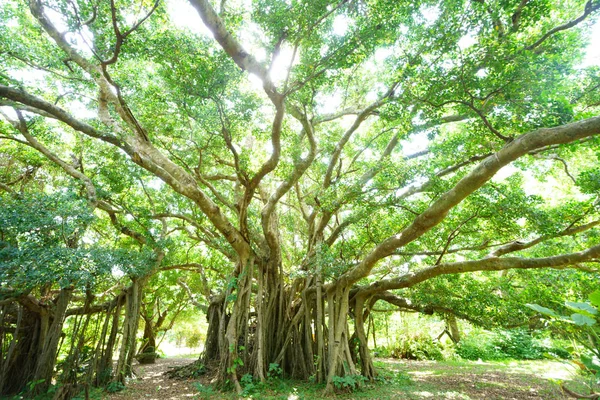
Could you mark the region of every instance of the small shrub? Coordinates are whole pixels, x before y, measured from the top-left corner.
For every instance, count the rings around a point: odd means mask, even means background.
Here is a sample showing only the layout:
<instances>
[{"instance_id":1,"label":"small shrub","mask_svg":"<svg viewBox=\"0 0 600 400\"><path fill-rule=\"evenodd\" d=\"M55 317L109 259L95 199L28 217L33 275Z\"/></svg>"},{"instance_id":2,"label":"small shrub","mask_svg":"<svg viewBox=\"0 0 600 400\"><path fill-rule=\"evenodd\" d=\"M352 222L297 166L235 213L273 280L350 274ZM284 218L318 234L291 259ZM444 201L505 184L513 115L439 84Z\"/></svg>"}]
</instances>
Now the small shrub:
<instances>
[{"instance_id":1,"label":"small shrub","mask_svg":"<svg viewBox=\"0 0 600 400\"><path fill-rule=\"evenodd\" d=\"M283 371L279 364L277 363L271 363L269 364L268 373L268 377L270 378L274 378L281 377Z\"/></svg>"},{"instance_id":2,"label":"small shrub","mask_svg":"<svg viewBox=\"0 0 600 400\"><path fill-rule=\"evenodd\" d=\"M84 345L81 351L71 354L61 361L57 362L56 366L57 370L63 374L67 373L72 374L82 375L86 373L89 368L89 363L91 362L94 355L94 349L90 346ZM76 370L72 368L75 365L79 366Z\"/></svg>"},{"instance_id":3,"label":"small shrub","mask_svg":"<svg viewBox=\"0 0 600 400\"><path fill-rule=\"evenodd\" d=\"M206 374L206 366L203 364L198 364L192 375L194 377L198 377Z\"/></svg>"},{"instance_id":4,"label":"small shrub","mask_svg":"<svg viewBox=\"0 0 600 400\"><path fill-rule=\"evenodd\" d=\"M412 380L410 375L405 371L398 371L395 375L393 379L393 382L397 385L401 387L406 387L412 385Z\"/></svg>"},{"instance_id":5,"label":"small shrub","mask_svg":"<svg viewBox=\"0 0 600 400\"><path fill-rule=\"evenodd\" d=\"M528 360L540 359L543 358L543 349L535 344L531 335L526 331L522 329L515 329L513 330L499 330L495 336L495 345L499 348L500 352L509 358Z\"/></svg>"},{"instance_id":6,"label":"small shrub","mask_svg":"<svg viewBox=\"0 0 600 400\"><path fill-rule=\"evenodd\" d=\"M477 331L470 335L465 337L456 347L456 352L461 358L469 360L479 360L487 361L507 359L530 360L542 359L551 356L562 358L569 358L569 352L559 347L554 347L532 336L527 330L521 329L515 329L511 330L498 330L493 332Z\"/></svg>"},{"instance_id":7,"label":"small shrub","mask_svg":"<svg viewBox=\"0 0 600 400\"><path fill-rule=\"evenodd\" d=\"M567 350L563 348L557 347L547 347L542 349L544 349L544 355L548 355L551 358L570 359L572 358L571 353Z\"/></svg>"},{"instance_id":8,"label":"small shrub","mask_svg":"<svg viewBox=\"0 0 600 400\"><path fill-rule=\"evenodd\" d=\"M247 397L255 393L259 387L254 382L253 375L248 373L244 375L240 378L240 383L243 389L241 394L243 397Z\"/></svg>"},{"instance_id":9,"label":"small shrub","mask_svg":"<svg viewBox=\"0 0 600 400\"><path fill-rule=\"evenodd\" d=\"M196 348L200 346L202 342L203 338L204 335L200 332L196 331L194 331L190 333L185 337L185 343L187 347L192 348Z\"/></svg>"},{"instance_id":10,"label":"small shrub","mask_svg":"<svg viewBox=\"0 0 600 400\"><path fill-rule=\"evenodd\" d=\"M361 386L366 382L366 378L361 375L347 375L343 377L337 376L333 377L332 381L335 388L341 391L348 392L353 392Z\"/></svg>"},{"instance_id":11,"label":"small shrub","mask_svg":"<svg viewBox=\"0 0 600 400\"><path fill-rule=\"evenodd\" d=\"M399 336L394 344L386 348L377 348L375 351L376 356L408 359L417 360L435 360L439 361L444 359L441 345L433 340L429 335L425 334L413 335L415 336L405 335Z\"/></svg>"},{"instance_id":12,"label":"small shrub","mask_svg":"<svg viewBox=\"0 0 600 400\"><path fill-rule=\"evenodd\" d=\"M85 389L83 390L72 398L72 400L101 400L105 398L105 394L104 394L102 389L100 388L90 387L92 388L88 388L87 393Z\"/></svg>"},{"instance_id":13,"label":"small shrub","mask_svg":"<svg viewBox=\"0 0 600 400\"><path fill-rule=\"evenodd\" d=\"M498 360L506 357L495 344L493 334L494 333L482 331L476 331L470 335L465 337L457 344L456 351L461 358L468 360Z\"/></svg>"},{"instance_id":14,"label":"small shrub","mask_svg":"<svg viewBox=\"0 0 600 400\"><path fill-rule=\"evenodd\" d=\"M198 398L203 399L209 399L214 398L214 396L218 394L212 386L205 386L198 382L197 382L193 384L198 392Z\"/></svg>"},{"instance_id":15,"label":"small shrub","mask_svg":"<svg viewBox=\"0 0 600 400\"><path fill-rule=\"evenodd\" d=\"M46 379L39 379L41 380L32 381L28 382L27 385L28 392L33 392L36 386L46 381L44 380Z\"/></svg>"},{"instance_id":16,"label":"small shrub","mask_svg":"<svg viewBox=\"0 0 600 400\"><path fill-rule=\"evenodd\" d=\"M106 387L106 392L110 393L114 393L119 392L125 389L125 385L123 383L116 381L112 381L114 382L110 382Z\"/></svg>"},{"instance_id":17,"label":"small shrub","mask_svg":"<svg viewBox=\"0 0 600 400\"><path fill-rule=\"evenodd\" d=\"M374 357L389 358L391 357L391 352L390 347L378 346L373 351L373 353Z\"/></svg>"}]
</instances>

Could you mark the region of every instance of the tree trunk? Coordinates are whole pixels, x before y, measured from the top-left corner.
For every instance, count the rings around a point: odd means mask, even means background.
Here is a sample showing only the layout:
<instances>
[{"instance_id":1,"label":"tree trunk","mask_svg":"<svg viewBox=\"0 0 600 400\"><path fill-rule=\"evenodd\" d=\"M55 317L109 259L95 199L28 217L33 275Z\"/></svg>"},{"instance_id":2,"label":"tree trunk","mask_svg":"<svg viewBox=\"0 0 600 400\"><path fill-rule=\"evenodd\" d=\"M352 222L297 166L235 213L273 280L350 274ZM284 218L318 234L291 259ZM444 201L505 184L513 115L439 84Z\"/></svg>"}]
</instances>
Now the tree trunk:
<instances>
[{"instance_id":1,"label":"tree trunk","mask_svg":"<svg viewBox=\"0 0 600 400\"><path fill-rule=\"evenodd\" d=\"M258 291L256 299L256 355L257 359L256 368L256 376L261 382L265 382L265 374L266 370L265 363L266 352L265 343L265 327L264 298L265 298L264 287L266 276L262 269L258 274Z\"/></svg>"},{"instance_id":2,"label":"tree trunk","mask_svg":"<svg viewBox=\"0 0 600 400\"><path fill-rule=\"evenodd\" d=\"M0 395L5 396L13 395L25 391L27 383L33 381L33 379L38 358L41 351L40 337L41 321L39 314L32 311L16 302L4 307L5 311L7 315L4 319L6 324L12 323L9 321L14 320L14 330L12 330L12 338L8 345L5 353L1 354L0 379Z\"/></svg>"},{"instance_id":3,"label":"tree trunk","mask_svg":"<svg viewBox=\"0 0 600 400\"><path fill-rule=\"evenodd\" d=\"M366 343L366 336L364 332L364 318L358 318L357 340L351 342L348 326L350 288L339 288L328 291L326 308L319 275L295 280L290 287L285 287L282 275L278 268L259 258L249 257L239 263L229 285L218 301L212 301L207 311L207 319L209 324L204 354L200 361L209 366L212 360L219 360L219 365L217 385L231 384L239 393L242 389L240 378L246 374L252 374L256 379L264 380L271 374L276 373L300 379L307 379L314 375L318 381L326 382L328 391L333 391L333 377L358 374L356 364L358 358L352 347L354 343L365 343L360 349L361 371L372 380L375 372ZM316 292L309 294L303 290L316 282ZM359 307L365 307L363 299Z\"/></svg>"},{"instance_id":4,"label":"tree trunk","mask_svg":"<svg viewBox=\"0 0 600 400\"><path fill-rule=\"evenodd\" d=\"M110 333L103 347L102 348L102 343L99 343L101 355L98 360L95 370L95 381L97 386L102 386L109 382L112 375L112 360L118 332L121 308L125 299L123 296L119 296L116 300L114 311L112 311L112 320ZM103 332L102 340L103 340L108 329L108 322L111 317L111 308L107 312L105 326Z\"/></svg>"},{"instance_id":5,"label":"tree trunk","mask_svg":"<svg viewBox=\"0 0 600 400\"><path fill-rule=\"evenodd\" d=\"M75 324L72 334L72 338L67 359L63 366L63 371L61 375L58 379L59 387L52 400L68 400L72 398L79 392L82 387L79 380L81 378L78 373L80 369L81 356L86 339L86 333L92 314L88 314L80 318L79 323ZM87 310L91 302L91 295L86 301L84 308ZM81 322L85 317L85 322ZM87 378L82 378L85 382ZM84 388L88 387L84 384Z\"/></svg>"},{"instance_id":6,"label":"tree trunk","mask_svg":"<svg viewBox=\"0 0 600 400\"><path fill-rule=\"evenodd\" d=\"M65 314L72 294L72 289L61 289L57 299L55 307L51 315L51 322L46 333L43 335L44 339L34 375L34 382L42 381L35 386L34 393L39 394L47 392L53 378L57 355L58 345L60 339L65 318Z\"/></svg>"},{"instance_id":7,"label":"tree trunk","mask_svg":"<svg viewBox=\"0 0 600 400\"><path fill-rule=\"evenodd\" d=\"M317 352L316 379L317 383L323 383L326 375L325 362L324 358L325 354L324 328L325 324L323 308L322 284L320 271L317 271L316 305L316 316L315 327L317 339Z\"/></svg>"},{"instance_id":8,"label":"tree trunk","mask_svg":"<svg viewBox=\"0 0 600 400\"><path fill-rule=\"evenodd\" d=\"M446 313L446 322L449 329L450 335L451 338L454 343L456 343L460 342L461 338L461 336L457 321L455 315L453 314L448 313L447 315Z\"/></svg>"},{"instance_id":9,"label":"tree trunk","mask_svg":"<svg viewBox=\"0 0 600 400\"><path fill-rule=\"evenodd\" d=\"M144 329L142 341L142 345L140 348L139 353L154 352L156 351L156 333L155 329L154 322L150 316L150 318L144 317Z\"/></svg>"},{"instance_id":10,"label":"tree trunk","mask_svg":"<svg viewBox=\"0 0 600 400\"><path fill-rule=\"evenodd\" d=\"M238 368L244 364L239 354L239 350L246 351L246 348L240 349L238 333L240 328L248 321L243 321L244 309L246 302L245 296L250 294L251 282L248 278L248 259L241 258L236 269L237 272L228 286L223 306L223 310L219 324L222 337L219 344L220 364L218 384L222 385L229 380L239 394L242 390L238 377ZM233 300L230 317L228 319L227 310L230 300Z\"/></svg>"},{"instance_id":11,"label":"tree trunk","mask_svg":"<svg viewBox=\"0 0 600 400\"><path fill-rule=\"evenodd\" d=\"M221 317L221 312L223 305L223 301L211 301L211 302L208 308L206 316L208 324L208 329L204 349L204 353L201 359L203 363L207 364L220 358L219 347L219 324Z\"/></svg>"},{"instance_id":12,"label":"tree trunk","mask_svg":"<svg viewBox=\"0 0 600 400\"><path fill-rule=\"evenodd\" d=\"M344 361L348 362L349 352L345 352L342 341L346 330L349 304L349 288L341 288L337 287L334 292L328 292L329 319L328 368L327 379L325 392L330 393L334 392L333 377L344 374L343 367ZM345 345L347 346L347 340Z\"/></svg>"},{"instance_id":13,"label":"tree trunk","mask_svg":"<svg viewBox=\"0 0 600 400\"><path fill-rule=\"evenodd\" d=\"M246 261L240 264L237 271L242 271L234 278L223 296L224 303L211 303L207 312L209 324L204 359L206 363L218 357L220 361L219 374L219 385L228 381L240 392L239 378L245 374L250 374L263 382L270 373L280 372L284 375L307 380L314 372L313 348L314 344L311 328L312 321L307 313L310 308L302 301L304 297L301 292L304 285L304 280L296 280L290 288L285 288L279 267L250 256Z\"/></svg>"},{"instance_id":14,"label":"tree trunk","mask_svg":"<svg viewBox=\"0 0 600 400\"><path fill-rule=\"evenodd\" d=\"M366 312L364 309L365 298L361 296L357 296L355 303L355 332L357 336L359 344L359 350L361 365L361 374L371 380L375 379L376 373L368 346L368 339L365 332L364 323L365 315L368 315L368 309Z\"/></svg>"},{"instance_id":15,"label":"tree trunk","mask_svg":"<svg viewBox=\"0 0 600 400\"><path fill-rule=\"evenodd\" d=\"M15 394L24 391L29 383L37 382L31 389L35 395L47 392L53 378L59 342L61 337L67 307L72 293L72 289L62 289L52 305L47 306L28 297L19 300L23 305L16 302L4 307L3 319L8 323L15 326L10 341L6 347L6 353L0 353L0 395Z\"/></svg>"},{"instance_id":16,"label":"tree trunk","mask_svg":"<svg viewBox=\"0 0 600 400\"><path fill-rule=\"evenodd\" d=\"M140 313L141 294L145 280L142 278L133 278L130 286L127 291L125 301L125 315L123 324L123 328L120 351L117 366L113 380L117 382L125 383L125 378L133 376L132 364L136 351L136 336L138 328Z\"/></svg>"}]
</instances>

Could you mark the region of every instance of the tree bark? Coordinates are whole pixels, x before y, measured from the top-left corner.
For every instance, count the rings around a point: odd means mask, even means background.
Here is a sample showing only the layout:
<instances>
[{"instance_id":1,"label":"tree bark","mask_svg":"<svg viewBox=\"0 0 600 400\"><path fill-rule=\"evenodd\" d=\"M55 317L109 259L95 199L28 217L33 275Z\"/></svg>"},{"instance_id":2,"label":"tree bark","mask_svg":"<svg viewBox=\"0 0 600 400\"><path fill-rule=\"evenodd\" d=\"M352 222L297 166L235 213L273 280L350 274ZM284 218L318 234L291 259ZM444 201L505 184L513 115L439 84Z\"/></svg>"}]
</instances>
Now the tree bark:
<instances>
[{"instance_id":1,"label":"tree bark","mask_svg":"<svg viewBox=\"0 0 600 400\"><path fill-rule=\"evenodd\" d=\"M116 300L114 311L112 311L112 319L110 333L103 348L101 350L101 355L96 366L95 381L97 386L102 386L110 380L113 370L113 362L112 360L117 338L122 305L125 301L125 296L121 295ZM111 316L111 309L108 310L107 317L107 324L109 319Z\"/></svg>"},{"instance_id":2,"label":"tree bark","mask_svg":"<svg viewBox=\"0 0 600 400\"><path fill-rule=\"evenodd\" d=\"M65 318L65 314L72 294L72 289L61 289L56 301L55 307L51 314L52 321L47 331L44 336L44 339L34 375L34 381L42 381L35 386L35 393L38 394L46 393L52 381L57 355L58 344L60 339Z\"/></svg>"},{"instance_id":3,"label":"tree bark","mask_svg":"<svg viewBox=\"0 0 600 400\"><path fill-rule=\"evenodd\" d=\"M2 354L2 364L0 368L0 395L4 396L15 395L25 390L27 383L33 381L35 370L37 363L38 357L41 351L40 337L41 323L40 315L15 302L4 308L11 308L5 312L9 312L9 317L14 317L15 325L12 335L12 339L5 354Z\"/></svg>"},{"instance_id":4,"label":"tree bark","mask_svg":"<svg viewBox=\"0 0 600 400\"><path fill-rule=\"evenodd\" d=\"M343 363L341 359L346 355L342 341L347 323L349 299L349 288L341 288L337 287L334 293L328 292L329 312L329 341L328 346L329 350L328 369L325 393L331 393L334 391L333 378L343 374L342 368Z\"/></svg>"},{"instance_id":5,"label":"tree bark","mask_svg":"<svg viewBox=\"0 0 600 400\"><path fill-rule=\"evenodd\" d=\"M132 377L133 375L132 363L136 352L136 338L140 315L141 294L145 280L144 278L132 278L132 283L128 289L125 298L125 314L124 318L120 352L116 370L114 375L113 380L117 382L125 383L125 378Z\"/></svg>"},{"instance_id":6,"label":"tree bark","mask_svg":"<svg viewBox=\"0 0 600 400\"><path fill-rule=\"evenodd\" d=\"M371 380L375 379L376 373L368 346L368 339L365 332L364 323L365 315L368 315L368 311L364 311L365 298L362 296L356 296L354 312L355 314L355 329L359 343L359 350L361 365L361 369L362 375Z\"/></svg>"},{"instance_id":7,"label":"tree bark","mask_svg":"<svg viewBox=\"0 0 600 400\"><path fill-rule=\"evenodd\" d=\"M206 318L207 318L208 326L207 334L204 349L204 353L201 359L205 364L209 363L220 358L219 345L219 322L221 318L221 312L223 305L223 301L214 301L216 302L211 302L208 308Z\"/></svg>"},{"instance_id":8,"label":"tree bark","mask_svg":"<svg viewBox=\"0 0 600 400\"><path fill-rule=\"evenodd\" d=\"M447 326L448 326L451 338L454 343L459 343L461 339L461 335L460 332L456 318L457 317L453 314L448 313L445 318L446 320Z\"/></svg>"}]
</instances>

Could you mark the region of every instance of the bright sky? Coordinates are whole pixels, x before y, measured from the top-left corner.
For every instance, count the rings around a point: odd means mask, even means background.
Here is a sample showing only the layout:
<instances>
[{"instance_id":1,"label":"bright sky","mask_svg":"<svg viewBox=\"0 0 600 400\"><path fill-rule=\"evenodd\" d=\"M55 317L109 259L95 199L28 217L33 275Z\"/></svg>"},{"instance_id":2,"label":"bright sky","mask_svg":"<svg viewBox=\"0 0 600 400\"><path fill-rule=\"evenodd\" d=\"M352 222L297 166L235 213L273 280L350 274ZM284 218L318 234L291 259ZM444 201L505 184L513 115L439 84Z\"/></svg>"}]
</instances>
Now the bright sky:
<instances>
[{"instance_id":1,"label":"bright sky","mask_svg":"<svg viewBox=\"0 0 600 400\"><path fill-rule=\"evenodd\" d=\"M587 47L586 52L586 56L581 66L581 67L596 66L600 66L600 17L596 22L592 28L590 36L590 41Z\"/></svg>"}]
</instances>

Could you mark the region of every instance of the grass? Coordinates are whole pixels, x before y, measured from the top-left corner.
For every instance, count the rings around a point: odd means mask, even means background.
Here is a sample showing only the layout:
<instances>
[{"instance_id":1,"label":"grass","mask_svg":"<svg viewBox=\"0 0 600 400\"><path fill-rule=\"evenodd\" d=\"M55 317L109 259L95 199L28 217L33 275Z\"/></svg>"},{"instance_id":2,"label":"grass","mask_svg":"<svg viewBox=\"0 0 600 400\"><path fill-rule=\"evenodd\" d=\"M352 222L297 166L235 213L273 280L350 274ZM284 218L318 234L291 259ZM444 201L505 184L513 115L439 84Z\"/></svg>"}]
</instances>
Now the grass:
<instances>
[{"instance_id":1,"label":"grass","mask_svg":"<svg viewBox=\"0 0 600 400\"><path fill-rule=\"evenodd\" d=\"M380 374L379 382L368 384L353 393L337 393L335 399L484 399L488 400L499 399L567 399L559 387L559 381L568 382L568 387L583 391L581 380L574 373L574 369L565 363L550 361L513 361L491 362L451 361L436 362L422 361L403 361L390 359L376 361L376 366ZM295 400L323 398L324 386L287 380L271 381L269 386L248 394L245 398ZM214 399L236 399L235 394L216 394L212 392L209 397L198 397Z\"/></svg>"},{"instance_id":2,"label":"grass","mask_svg":"<svg viewBox=\"0 0 600 400\"><path fill-rule=\"evenodd\" d=\"M342 399L415 399L484 399L488 400L513 399L545 400L566 399L559 386L559 382L566 382L568 387L581 393L588 393L583 384L583 378L577 375L575 370L570 364L554 361L518 361L484 362L462 361L413 361L386 359L379 359L375 363L380 374L377 382L366 384L352 393L338 393L329 398ZM130 385L126 390L109 399L157 399L161 398L178 399L204 399L218 399L231 400L240 398L234 392L224 393L216 392L212 387L188 381L174 381L155 374L153 379L145 379L143 386ZM320 399L324 398L324 385L285 379L273 379L263 385L256 382L247 383L243 399L272 399L285 400Z\"/></svg>"}]
</instances>

